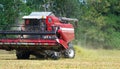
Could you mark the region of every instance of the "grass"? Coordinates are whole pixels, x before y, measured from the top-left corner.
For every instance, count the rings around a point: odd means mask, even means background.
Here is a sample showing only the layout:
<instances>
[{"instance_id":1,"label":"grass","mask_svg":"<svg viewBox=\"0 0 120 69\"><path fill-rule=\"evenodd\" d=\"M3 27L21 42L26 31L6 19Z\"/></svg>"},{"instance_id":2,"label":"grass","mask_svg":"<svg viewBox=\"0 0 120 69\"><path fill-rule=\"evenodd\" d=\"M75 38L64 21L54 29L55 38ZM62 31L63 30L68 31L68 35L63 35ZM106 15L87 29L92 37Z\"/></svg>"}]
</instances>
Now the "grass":
<instances>
[{"instance_id":1,"label":"grass","mask_svg":"<svg viewBox=\"0 0 120 69\"><path fill-rule=\"evenodd\" d=\"M59 60L52 60L48 59L50 60L45 59L45 60L40 59L36 59L32 58L28 60L17 60L15 54L0 54L0 69L120 69L120 51L118 50L104 50L100 49L98 50L86 49L75 46L76 52L76 57L73 59L66 59L62 58Z\"/></svg>"}]
</instances>

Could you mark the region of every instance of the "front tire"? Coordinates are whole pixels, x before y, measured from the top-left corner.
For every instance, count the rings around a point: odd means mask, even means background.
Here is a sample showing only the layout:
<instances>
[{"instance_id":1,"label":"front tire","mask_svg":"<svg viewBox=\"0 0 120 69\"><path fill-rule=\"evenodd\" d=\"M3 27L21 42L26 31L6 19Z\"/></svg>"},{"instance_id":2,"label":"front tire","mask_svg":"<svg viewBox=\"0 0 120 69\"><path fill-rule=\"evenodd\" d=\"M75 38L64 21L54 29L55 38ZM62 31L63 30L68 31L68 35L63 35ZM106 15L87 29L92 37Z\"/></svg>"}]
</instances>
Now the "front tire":
<instances>
[{"instance_id":1,"label":"front tire","mask_svg":"<svg viewBox=\"0 0 120 69\"><path fill-rule=\"evenodd\" d=\"M30 55L30 52L28 51L16 51L16 55L17 59L29 59Z\"/></svg>"},{"instance_id":2,"label":"front tire","mask_svg":"<svg viewBox=\"0 0 120 69\"><path fill-rule=\"evenodd\" d=\"M65 58L74 58L75 56L75 51L73 47L69 47L69 48L65 50L64 54Z\"/></svg>"}]
</instances>

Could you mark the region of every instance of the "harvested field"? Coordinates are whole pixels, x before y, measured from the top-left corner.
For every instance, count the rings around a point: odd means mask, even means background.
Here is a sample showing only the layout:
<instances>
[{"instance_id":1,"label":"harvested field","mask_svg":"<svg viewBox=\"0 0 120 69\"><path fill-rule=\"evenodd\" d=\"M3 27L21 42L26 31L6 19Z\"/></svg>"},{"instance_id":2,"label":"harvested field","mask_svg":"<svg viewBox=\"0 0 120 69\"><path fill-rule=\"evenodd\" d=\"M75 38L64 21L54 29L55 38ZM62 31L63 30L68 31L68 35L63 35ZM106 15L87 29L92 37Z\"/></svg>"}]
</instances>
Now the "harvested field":
<instances>
[{"instance_id":1,"label":"harvested field","mask_svg":"<svg viewBox=\"0 0 120 69\"><path fill-rule=\"evenodd\" d=\"M32 57L28 60L18 60L16 59L16 55L14 54L7 54L3 53L5 54L1 53L0 56L0 69L120 69L120 51L118 50L105 50L101 49L97 50L85 49L78 47L75 46L76 52L76 57L73 59L68 59L62 58L58 60L44 59L37 59L33 57ZM1 52L6 52L4 51L0 51Z\"/></svg>"}]
</instances>

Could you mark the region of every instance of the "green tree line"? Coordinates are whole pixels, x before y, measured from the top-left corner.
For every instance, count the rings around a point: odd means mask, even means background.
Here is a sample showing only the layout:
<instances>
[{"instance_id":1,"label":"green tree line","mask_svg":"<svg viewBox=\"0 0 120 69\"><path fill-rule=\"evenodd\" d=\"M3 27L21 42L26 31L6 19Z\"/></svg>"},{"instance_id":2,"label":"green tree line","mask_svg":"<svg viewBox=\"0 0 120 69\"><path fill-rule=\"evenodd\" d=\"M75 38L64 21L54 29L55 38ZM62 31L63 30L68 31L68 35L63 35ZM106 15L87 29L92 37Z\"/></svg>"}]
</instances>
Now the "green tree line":
<instances>
[{"instance_id":1,"label":"green tree line","mask_svg":"<svg viewBox=\"0 0 120 69\"><path fill-rule=\"evenodd\" d=\"M81 44L81 46L97 48L114 49L120 49L120 0L1 0L0 3L0 25L9 25L18 23L21 17L22 16L27 15L32 12L35 11L50 11L56 14L56 16L68 17L75 18L79 19L79 21L76 28L75 26L76 38L74 41L74 43ZM2 27L0 27L0 29L5 29Z\"/></svg>"}]
</instances>

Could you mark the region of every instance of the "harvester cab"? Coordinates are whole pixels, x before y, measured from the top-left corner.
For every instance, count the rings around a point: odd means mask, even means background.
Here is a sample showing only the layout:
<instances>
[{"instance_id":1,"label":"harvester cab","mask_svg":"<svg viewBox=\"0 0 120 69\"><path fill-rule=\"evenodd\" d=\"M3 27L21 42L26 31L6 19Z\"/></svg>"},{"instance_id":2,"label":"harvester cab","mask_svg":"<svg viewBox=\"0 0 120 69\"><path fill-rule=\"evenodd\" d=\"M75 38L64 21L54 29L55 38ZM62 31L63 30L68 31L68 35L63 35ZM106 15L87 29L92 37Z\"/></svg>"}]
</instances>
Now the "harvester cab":
<instances>
[{"instance_id":1,"label":"harvester cab","mask_svg":"<svg viewBox=\"0 0 120 69\"><path fill-rule=\"evenodd\" d=\"M31 14L27 16L23 16L24 22L25 23L19 26L16 26L22 28L19 30L0 30L0 35L17 35L20 37L14 38L10 38L12 37L6 38L1 38L0 36L0 49L11 50L16 50L16 55L18 59L28 59L31 54L36 56L37 57L49 57L55 59L57 59L63 56L67 58L74 58L75 54L75 51L71 42L74 38L74 28L72 24L68 22L74 21L75 22L79 21L76 19L69 18L63 17L57 17L51 12L32 12Z\"/></svg>"}]
</instances>

